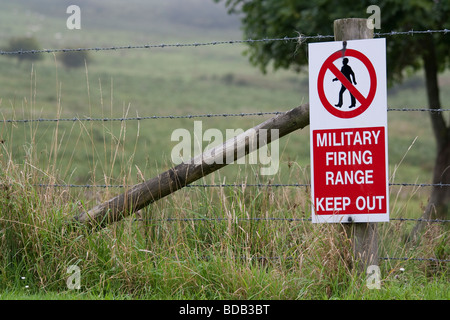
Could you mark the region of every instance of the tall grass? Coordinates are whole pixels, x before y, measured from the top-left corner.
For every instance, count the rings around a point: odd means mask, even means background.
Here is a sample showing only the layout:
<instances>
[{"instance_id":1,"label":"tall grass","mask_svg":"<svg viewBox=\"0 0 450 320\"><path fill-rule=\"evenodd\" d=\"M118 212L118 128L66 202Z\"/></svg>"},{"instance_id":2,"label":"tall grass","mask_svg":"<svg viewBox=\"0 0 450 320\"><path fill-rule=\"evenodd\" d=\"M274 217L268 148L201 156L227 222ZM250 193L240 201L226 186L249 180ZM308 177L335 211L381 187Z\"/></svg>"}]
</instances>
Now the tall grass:
<instances>
[{"instance_id":1,"label":"tall grass","mask_svg":"<svg viewBox=\"0 0 450 320\"><path fill-rule=\"evenodd\" d=\"M21 164L14 159L13 150L6 148L12 141L2 144L0 179L0 291L16 293L21 296L59 293L63 297L68 295L80 298L195 299L272 299L449 298L448 271L446 263L398 260L380 261L383 286L382 290L368 290L365 275L356 273L352 267L355 261L351 249L351 242L342 225L313 225L308 220L310 208L308 190L299 188L250 187L230 188L186 188L142 210L132 217L95 232L81 228L69 228L66 222L77 213L116 194L119 190L76 190L68 188L38 187L36 183L61 181L60 174L64 171L56 158L61 148L68 148L61 143L58 128L54 129L52 147L44 152L35 148L34 128L29 126L30 143L26 145L26 156ZM406 221L380 224L380 254L384 257L429 257L443 259L449 258L448 233L439 223L430 225L419 244L413 247L402 241L410 225ZM85 127L86 138L93 148L112 149L107 158L92 160L92 170L100 170L105 183L111 183L111 166L119 162L123 172L123 185L131 184L134 179L129 169L131 157L122 157L123 138L128 130L123 122L117 137L104 125L102 134L112 137L99 142L93 137L94 127ZM70 275L67 271L72 264L81 269L81 290L70 290L66 281ZM305 169L291 163L288 167L290 179L305 180ZM203 179L205 183L224 179L219 172ZM237 169L242 178L259 168ZM40 157L45 157L50 165L44 170L39 168Z\"/></svg>"}]
</instances>

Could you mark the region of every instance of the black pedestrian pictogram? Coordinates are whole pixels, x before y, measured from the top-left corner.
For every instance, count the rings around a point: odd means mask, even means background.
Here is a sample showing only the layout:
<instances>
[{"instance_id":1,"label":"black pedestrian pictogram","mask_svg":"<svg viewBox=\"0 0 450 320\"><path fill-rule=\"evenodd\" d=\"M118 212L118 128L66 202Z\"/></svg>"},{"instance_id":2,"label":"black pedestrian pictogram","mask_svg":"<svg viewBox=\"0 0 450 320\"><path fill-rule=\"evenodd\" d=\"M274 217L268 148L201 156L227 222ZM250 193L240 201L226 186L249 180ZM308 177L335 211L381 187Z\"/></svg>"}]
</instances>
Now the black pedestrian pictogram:
<instances>
[{"instance_id":1,"label":"black pedestrian pictogram","mask_svg":"<svg viewBox=\"0 0 450 320\"><path fill-rule=\"evenodd\" d=\"M356 86L356 80L355 75L352 69L348 64L348 58L344 58L343 61L343 65L341 69L341 73L351 82L349 83L353 82ZM343 103L343 93L348 89L342 84L341 83L341 88L339 92L339 100L337 104L334 106L341 108ZM351 104L348 108L352 108L356 106L356 100L352 93L349 91L351 99ZM337 77L332 80L333 82L338 80L338 78Z\"/></svg>"}]
</instances>

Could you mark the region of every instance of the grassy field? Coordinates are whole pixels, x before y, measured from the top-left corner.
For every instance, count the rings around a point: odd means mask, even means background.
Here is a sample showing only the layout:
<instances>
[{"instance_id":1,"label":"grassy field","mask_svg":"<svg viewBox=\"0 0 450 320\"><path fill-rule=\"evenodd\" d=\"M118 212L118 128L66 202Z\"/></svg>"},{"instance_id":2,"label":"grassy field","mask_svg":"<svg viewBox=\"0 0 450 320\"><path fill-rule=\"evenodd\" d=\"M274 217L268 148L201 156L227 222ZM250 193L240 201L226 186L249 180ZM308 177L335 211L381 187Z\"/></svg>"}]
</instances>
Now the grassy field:
<instances>
[{"instance_id":1,"label":"grassy field","mask_svg":"<svg viewBox=\"0 0 450 320\"><path fill-rule=\"evenodd\" d=\"M176 143L170 139L173 130L181 127L193 131L193 120L203 120L203 128L234 129L252 127L270 116L120 121L9 122L0 124L0 299L450 299L447 263L413 260L417 258L449 259L448 230L441 224L431 224L419 244L410 247L403 242L414 222L396 221L379 225L381 257L406 257L414 259L381 261L382 289L367 289L365 277L354 273L349 267L353 259L342 225L312 225L306 220L310 215L308 188L188 188L150 206L137 215L97 232L67 228L65 222L81 211L122 192L123 188L41 188L35 184L85 184L130 185L151 177L172 166L170 154ZM242 56L246 46L236 44L199 47L96 51L89 52L92 59L84 68L66 69L54 54L43 54L45 59L32 63L0 55L0 113L3 119L74 118L99 118L286 111L308 101L307 75L284 71L262 75ZM169 43L185 43L239 39L241 35L236 20L227 16L223 8L202 2L132 1L125 11L119 1L109 1L107 5L82 1L82 30L66 30L68 1L62 1L56 6L44 0L38 5L32 1L0 2L0 48L11 36L34 35L44 48L91 47ZM388 115L390 183L430 183L435 149L427 113L391 111ZM277 175L268 177L256 175L258 165L232 165L203 179L199 183L309 183L309 131L305 129L280 139L280 169ZM427 202L429 188L391 187L391 218L418 218ZM426 108L425 89L421 74L416 74L389 91L388 102L390 108ZM81 271L81 290L69 290L67 267L77 265ZM442 101L449 101L450 74L441 75Z\"/></svg>"}]
</instances>

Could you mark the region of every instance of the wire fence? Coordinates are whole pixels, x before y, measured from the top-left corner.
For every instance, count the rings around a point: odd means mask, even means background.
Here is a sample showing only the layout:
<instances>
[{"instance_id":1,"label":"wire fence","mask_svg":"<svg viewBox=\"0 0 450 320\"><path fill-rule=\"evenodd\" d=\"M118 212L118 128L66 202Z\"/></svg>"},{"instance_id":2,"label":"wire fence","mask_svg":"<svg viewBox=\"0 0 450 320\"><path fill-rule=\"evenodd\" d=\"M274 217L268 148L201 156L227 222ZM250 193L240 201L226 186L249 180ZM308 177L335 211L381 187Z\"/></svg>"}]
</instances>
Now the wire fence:
<instances>
[{"instance_id":1,"label":"wire fence","mask_svg":"<svg viewBox=\"0 0 450 320\"><path fill-rule=\"evenodd\" d=\"M51 53L61 53L88 51L100 51L123 50L141 49L172 48L198 47L224 45L245 44L263 42L276 42L280 41L289 42L296 42L301 44L310 40L323 40L334 39L334 35L315 35L313 36L301 35L294 37L282 37L274 38L252 39L237 40L215 41L202 42L182 43L156 44L129 45L121 46L96 47L78 48L41 49L33 50L0 51L0 55L17 55L28 54ZM414 36L420 34L432 34L441 33L445 35L450 32L450 29L441 29L439 30L419 30L399 31L395 31L374 33L374 37L384 37L404 35Z\"/></svg>"},{"instance_id":2,"label":"wire fence","mask_svg":"<svg viewBox=\"0 0 450 320\"><path fill-rule=\"evenodd\" d=\"M295 218L287 217L289 218L269 217L240 218L220 217L214 217L212 218L175 218L155 219L151 218L147 219L135 219L135 221L145 221L149 222L154 221L161 222L159 221L170 222L220 222L227 221L227 222L231 220L237 222L248 222L271 221L276 221L299 222L303 222L312 221L312 218ZM450 220L446 219L425 219L421 218L417 219L411 218L390 218L390 221L395 221L406 222L404 221L413 222L436 223L449 223Z\"/></svg>"},{"instance_id":3,"label":"wire fence","mask_svg":"<svg viewBox=\"0 0 450 320\"><path fill-rule=\"evenodd\" d=\"M315 35L311 36L301 35L296 37L287 37L255 39L216 41L185 43L157 44L148 44L119 46L72 48L47 49L31 50L0 51L0 56L47 53L62 53L88 51L105 51L145 49L181 48L260 43L280 41L287 42L295 42L300 45L311 40L325 40L334 39L334 35ZM0 119L0 123L66 122L101 122L118 121L116 122L173 119L184 119L228 117L240 117L278 115L284 113L283 111L274 111L272 112L253 112L208 114L168 115L138 116L134 117L99 118L85 117L51 118L7 119ZM310 184L301 184L297 183L287 184L195 184L187 185L186 188L210 188L241 187L275 188L282 187L310 187ZM450 32L448 28L438 30L416 30L383 32L375 33L373 37L408 36L427 34L442 34L446 35ZM33 186L43 188L127 188L127 185L87 184L42 184L33 184ZM148 219L144 221L167 222L218 222L229 221L230 217L216 217L212 218L180 218ZM234 218L234 222L260 222L264 221L307 222L312 218L292 218L265 217L263 218ZM440 263L450 262L450 259L443 259L416 257L380 257L379 260L418 261L424 261ZM446 108L388 108L387 111L408 112L428 112L433 113L450 111ZM389 183L390 186L421 187L450 187L450 184L412 183ZM389 220L403 222L448 223L450 220L437 219L392 218ZM293 259L293 257L250 257L253 260L270 260ZM202 260L209 257L197 257ZM135 219L135 221L143 221L143 219ZM241 257L247 259L249 257Z\"/></svg>"}]
</instances>

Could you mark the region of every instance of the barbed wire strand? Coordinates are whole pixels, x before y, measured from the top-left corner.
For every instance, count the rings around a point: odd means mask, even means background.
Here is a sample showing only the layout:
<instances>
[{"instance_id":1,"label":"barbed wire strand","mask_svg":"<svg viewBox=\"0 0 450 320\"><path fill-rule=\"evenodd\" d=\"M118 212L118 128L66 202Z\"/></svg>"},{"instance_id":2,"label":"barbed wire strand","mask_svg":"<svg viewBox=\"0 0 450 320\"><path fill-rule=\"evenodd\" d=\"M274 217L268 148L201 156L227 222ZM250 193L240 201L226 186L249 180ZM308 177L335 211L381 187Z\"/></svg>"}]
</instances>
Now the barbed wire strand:
<instances>
[{"instance_id":1,"label":"barbed wire strand","mask_svg":"<svg viewBox=\"0 0 450 320\"><path fill-rule=\"evenodd\" d=\"M450 259L446 259L428 258L420 258L402 257L379 257L379 260L392 260L411 261L417 261L424 262L422 261L437 262L450 262Z\"/></svg>"},{"instance_id":2,"label":"barbed wire strand","mask_svg":"<svg viewBox=\"0 0 450 320\"><path fill-rule=\"evenodd\" d=\"M147 219L137 218L132 221L143 222L153 222L151 221L160 222L227 222L231 221L240 222L253 222L270 221L301 222L312 221L312 218L289 218L265 217L243 218L221 217L214 217L210 218L152 218ZM442 219L434 219L412 218L406 218L400 217L398 218L390 218L390 221L411 222L443 223L449 223L450 220Z\"/></svg>"},{"instance_id":3,"label":"barbed wire strand","mask_svg":"<svg viewBox=\"0 0 450 320\"><path fill-rule=\"evenodd\" d=\"M233 184L192 184L184 186L187 188L210 188L243 187L257 187L261 188L265 187L269 188L274 187L309 187L312 185L308 184L293 183L291 184L251 184L239 183ZM124 188L131 187L134 185L126 185L120 184L116 185L100 184L34 184L31 186L47 188L45 187L64 188ZM389 186L396 186L419 187L450 187L450 184L440 183L389 183Z\"/></svg>"},{"instance_id":4,"label":"barbed wire strand","mask_svg":"<svg viewBox=\"0 0 450 320\"><path fill-rule=\"evenodd\" d=\"M96 122L121 121L119 122L128 121L157 120L160 119L186 119L203 118L226 117L240 117L255 116L278 115L286 112L280 111L273 111L271 112L244 112L240 113L200 114L178 115L145 116L141 117L128 117L106 118L77 117L65 118L46 118L24 119L0 119L0 123L21 123L44 122ZM388 108L387 111L397 111L408 112L412 111L423 112L445 112L450 111L450 109L415 108Z\"/></svg>"},{"instance_id":5,"label":"barbed wire strand","mask_svg":"<svg viewBox=\"0 0 450 320\"><path fill-rule=\"evenodd\" d=\"M211 114L182 115L169 115L136 117L100 118L83 117L61 118L47 118L25 119L6 119L0 120L0 122L8 123L12 122L16 123L39 122L75 122L79 121L92 122L122 121L138 121L145 120L168 119L185 119L202 118L225 117L237 117L254 116L277 115L285 113L281 111L274 111L272 112L263 112L233 113Z\"/></svg>"},{"instance_id":6,"label":"barbed wire strand","mask_svg":"<svg viewBox=\"0 0 450 320\"><path fill-rule=\"evenodd\" d=\"M419 257L415 258L411 257L380 257L377 259L384 261L394 260L399 261L409 261L428 262L445 263L450 262L450 259L443 259L431 258ZM273 257L265 256L248 256L242 255L231 258L237 260L237 259L253 261L254 260L263 261L263 260L272 261L270 260L287 261L294 260L299 258L292 256L280 257L282 256L271 256ZM216 256L210 256L204 255L202 256L197 256L186 258L181 257L177 256L172 257L173 261L181 262L189 260L193 258L199 260L209 260L218 257ZM153 254L155 258L159 258L159 255L155 255L151 251L144 249L138 249L138 251Z\"/></svg>"},{"instance_id":7,"label":"barbed wire strand","mask_svg":"<svg viewBox=\"0 0 450 320\"><path fill-rule=\"evenodd\" d=\"M298 43L303 43L307 40L319 40L334 39L334 35L317 35L311 36L302 35L294 37L264 38L260 39L229 40L223 41L213 41L203 42L183 43L161 44L127 45L123 46L94 47L82 48L39 49L31 50L0 51L0 55L17 55L28 54L51 53L62 53L86 51L103 51L120 50L143 49L168 48L178 48L193 47L208 46L227 45L251 43L283 41L287 42L291 41L295 41ZM399 31L395 31L374 33L374 37L379 37L405 35L428 34L442 33L446 35L450 30L448 29L440 29L438 30L419 30Z\"/></svg>"}]
</instances>

